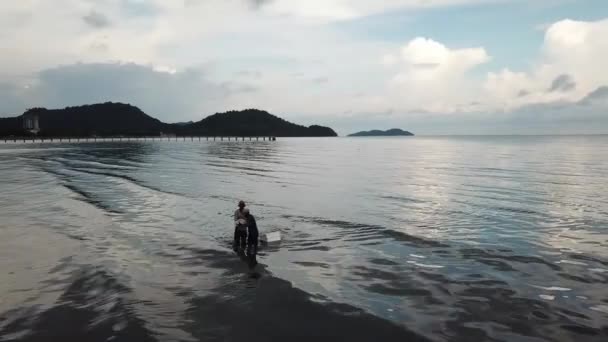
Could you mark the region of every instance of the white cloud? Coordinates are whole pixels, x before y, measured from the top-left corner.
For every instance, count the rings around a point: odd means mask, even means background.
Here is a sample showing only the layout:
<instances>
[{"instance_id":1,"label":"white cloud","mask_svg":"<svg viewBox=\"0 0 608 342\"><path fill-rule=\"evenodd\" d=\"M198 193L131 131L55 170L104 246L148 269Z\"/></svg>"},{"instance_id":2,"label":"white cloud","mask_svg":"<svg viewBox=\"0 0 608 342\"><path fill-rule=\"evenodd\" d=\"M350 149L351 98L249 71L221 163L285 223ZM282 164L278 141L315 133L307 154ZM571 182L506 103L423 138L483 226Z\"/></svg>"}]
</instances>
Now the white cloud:
<instances>
[{"instance_id":1,"label":"white cloud","mask_svg":"<svg viewBox=\"0 0 608 342\"><path fill-rule=\"evenodd\" d=\"M401 54L406 70L396 77L396 81L412 81L429 82L442 81L462 77L466 72L479 65L488 62L490 58L484 48L451 49L440 43L430 39L420 37L411 41L402 49Z\"/></svg>"},{"instance_id":2,"label":"white cloud","mask_svg":"<svg viewBox=\"0 0 608 342\"><path fill-rule=\"evenodd\" d=\"M587 22L568 20L563 20L550 25L546 28L544 42L542 48L542 54L536 64L531 70L523 71L513 71L507 68L499 72L489 73L485 86L485 95L489 100L506 107L517 107L532 103L548 103L558 101L576 102L597 88L608 84L608 70L605 65L608 58L608 20L602 20L594 22ZM576 85L571 91L561 92L547 92L556 79L566 74ZM524 90L527 96L517 96Z\"/></svg>"},{"instance_id":3,"label":"white cloud","mask_svg":"<svg viewBox=\"0 0 608 342\"><path fill-rule=\"evenodd\" d=\"M385 106L405 110L421 110L439 112L452 112L458 110L462 104L467 104L473 101L475 83L468 78L468 73L476 67L488 62L491 58L483 47L468 48L450 48L441 43L427 38L419 37L412 40L401 49L399 55L391 54L384 56L383 63L390 67L396 68L396 73L392 78L386 91L388 95L385 101Z\"/></svg>"},{"instance_id":4,"label":"white cloud","mask_svg":"<svg viewBox=\"0 0 608 342\"><path fill-rule=\"evenodd\" d=\"M130 101L153 113L169 113L169 108L153 98L164 91L179 99L175 104L182 119L194 119L217 110L258 106L293 119L298 115L336 120L360 113L373 113L393 121L410 119L413 113L457 117L465 112L483 113L514 112L539 104L564 103L576 104L593 91L608 84L608 20L592 22L564 20L544 26L545 38L532 67L519 70L492 62L493 51L480 44L454 43L424 37L425 32L416 32L418 38L404 36L401 43L373 38L339 29L335 22L400 10L414 14L425 8L489 2L480 0L190 0L23 0L0 2L0 74L3 100L0 104L0 113L12 113L30 105L23 94L33 94L51 83L43 77L50 70L66 72L76 65L134 64L147 70L130 82L117 76L125 84L125 96L106 91L107 99ZM53 85L65 90L45 97L27 98L38 101L35 105L58 106L97 99L92 92L74 97L61 84L61 78L53 78ZM144 78L151 96L147 96L134 85ZM102 80L97 76L89 79L90 89L95 89ZM495 0L514 3L521 0ZM167 91L166 84L175 86Z\"/></svg>"},{"instance_id":5,"label":"white cloud","mask_svg":"<svg viewBox=\"0 0 608 342\"><path fill-rule=\"evenodd\" d=\"M522 71L515 71L508 68L487 73L485 80L470 72L491 59L484 47L464 48L450 48L439 42L424 38L416 38L403 47L400 54L393 53L383 56L382 63L389 68L398 68L390 83L385 100L376 100L388 107L399 108L404 111L427 111L441 113L480 111L490 112L503 111L511 111L533 104L549 104L557 102L575 103L597 88L608 85L608 70L605 66L608 59L608 20L589 22L563 20L547 26L541 54L532 68Z\"/></svg>"},{"instance_id":6,"label":"white cloud","mask_svg":"<svg viewBox=\"0 0 608 342\"><path fill-rule=\"evenodd\" d=\"M377 14L393 10L407 10L447 6L451 6L474 3L483 3L494 2L497 0L386 0L377 0L373 1L365 0L268 0L263 7L264 10L270 13L327 21L331 21L351 19Z\"/></svg>"},{"instance_id":7,"label":"white cloud","mask_svg":"<svg viewBox=\"0 0 608 342\"><path fill-rule=\"evenodd\" d=\"M203 115L211 112L229 110L226 105L231 97L243 92L255 91L255 89L239 83L230 83L218 84L208 80L203 70L195 69L188 69L178 72L170 69L161 71L157 68L134 64L104 63L102 64L74 64L45 70L34 75L28 87L19 87L0 84L0 103L12 102L4 114L14 114L15 107L38 107L62 108L66 106L112 101L130 103L138 106L147 113L166 122L183 121L194 119L201 119Z\"/></svg>"}]
</instances>

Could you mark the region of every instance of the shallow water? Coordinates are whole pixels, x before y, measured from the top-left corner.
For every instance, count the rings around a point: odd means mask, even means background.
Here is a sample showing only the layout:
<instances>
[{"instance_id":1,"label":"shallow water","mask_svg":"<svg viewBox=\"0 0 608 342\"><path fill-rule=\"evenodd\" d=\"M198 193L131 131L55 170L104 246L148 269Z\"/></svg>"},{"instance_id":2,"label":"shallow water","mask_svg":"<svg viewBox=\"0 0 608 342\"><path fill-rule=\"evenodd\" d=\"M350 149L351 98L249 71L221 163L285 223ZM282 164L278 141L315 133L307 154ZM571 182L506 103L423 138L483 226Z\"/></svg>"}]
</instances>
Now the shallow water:
<instances>
[{"instance_id":1,"label":"shallow water","mask_svg":"<svg viewBox=\"0 0 608 342\"><path fill-rule=\"evenodd\" d=\"M0 144L0 341L199 341L343 340L360 341L608 341L608 136L570 137L460 137L281 139L275 142L138 141L67 144ZM281 229L284 242L260 250L254 270L231 251L231 215L239 198L248 202L262 233Z\"/></svg>"}]
</instances>

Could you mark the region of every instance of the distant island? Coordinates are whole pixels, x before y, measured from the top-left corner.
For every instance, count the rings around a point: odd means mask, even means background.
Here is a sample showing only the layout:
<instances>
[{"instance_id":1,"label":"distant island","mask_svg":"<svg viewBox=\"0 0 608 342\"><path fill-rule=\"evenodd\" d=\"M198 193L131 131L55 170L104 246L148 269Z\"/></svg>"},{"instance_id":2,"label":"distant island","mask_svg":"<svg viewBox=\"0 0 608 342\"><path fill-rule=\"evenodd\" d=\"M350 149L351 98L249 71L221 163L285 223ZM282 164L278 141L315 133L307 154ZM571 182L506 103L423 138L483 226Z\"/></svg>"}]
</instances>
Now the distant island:
<instances>
[{"instance_id":1,"label":"distant island","mask_svg":"<svg viewBox=\"0 0 608 342\"><path fill-rule=\"evenodd\" d=\"M379 130L364 131L348 135L350 137L362 137L385 136L414 136L414 134L410 132L394 128L396 129L390 129L385 131Z\"/></svg>"},{"instance_id":2,"label":"distant island","mask_svg":"<svg viewBox=\"0 0 608 342\"><path fill-rule=\"evenodd\" d=\"M107 136L154 136L165 135L188 136L228 136L239 137L243 136L308 137L334 137L338 135L332 128L315 125L307 127L289 122L265 111L253 109L214 114L197 122L184 122L172 124L164 123L148 115L138 108L129 104L107 102L107 103L69 107L62 109L33 108L18 116L10 118L0 118L0 136L13 136L36 135L42 137L51 137L70 136L74 137Z\"/></svg>"}]
</instances>

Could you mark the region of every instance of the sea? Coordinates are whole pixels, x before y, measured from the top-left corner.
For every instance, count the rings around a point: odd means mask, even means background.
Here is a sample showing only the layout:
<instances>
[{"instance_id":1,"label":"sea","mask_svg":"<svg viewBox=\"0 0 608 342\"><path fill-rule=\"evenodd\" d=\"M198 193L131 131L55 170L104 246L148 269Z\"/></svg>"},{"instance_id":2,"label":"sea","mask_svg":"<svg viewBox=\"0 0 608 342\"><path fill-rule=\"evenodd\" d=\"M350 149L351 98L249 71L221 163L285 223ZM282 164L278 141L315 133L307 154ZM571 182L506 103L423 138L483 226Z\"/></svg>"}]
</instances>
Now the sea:
<instances>
[{"instance_id":1,"label":"sea","mask_svg":"<svg viewBox=\"0 0 608 342\"><path fill-rule=\"evenodd\" d=\"M0 142L0 341L526 341L608 341L608 136L494 136L420 137L386 138L279 138L275 141L212 141L193 139L28 143ZM256 266L232 251L233 214L239 200L244 200L256 218L261 235L280 230L282 241L259 247Z\"/></svg>"}]
</instances>

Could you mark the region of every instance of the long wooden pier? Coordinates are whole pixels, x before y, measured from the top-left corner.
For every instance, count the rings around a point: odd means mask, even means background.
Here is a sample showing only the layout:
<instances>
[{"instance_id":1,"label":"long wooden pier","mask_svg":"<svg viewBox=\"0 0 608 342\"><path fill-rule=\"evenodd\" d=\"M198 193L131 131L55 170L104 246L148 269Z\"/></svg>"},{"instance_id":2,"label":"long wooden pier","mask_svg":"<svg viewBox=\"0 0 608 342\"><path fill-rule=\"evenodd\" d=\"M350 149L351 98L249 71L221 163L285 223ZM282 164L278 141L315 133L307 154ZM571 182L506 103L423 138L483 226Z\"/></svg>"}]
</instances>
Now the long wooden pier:
<instances>
[{"instance_id":1,"label":"long wooden pier","mask_svg":"<svg viewBox=\"0 0 608 342\"><path fill-rule=\"evenodd\" d=\"M0 142L7 143L52 143L101 142L116 142L139 141L164 141L168 142L175 141L235 141L276 141L276 136L250 136L246 137L226 136L144 136L137 136L105 137L31 137L0 137Z\"/></svg>"}]
</instances>

